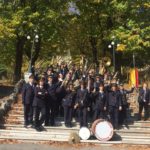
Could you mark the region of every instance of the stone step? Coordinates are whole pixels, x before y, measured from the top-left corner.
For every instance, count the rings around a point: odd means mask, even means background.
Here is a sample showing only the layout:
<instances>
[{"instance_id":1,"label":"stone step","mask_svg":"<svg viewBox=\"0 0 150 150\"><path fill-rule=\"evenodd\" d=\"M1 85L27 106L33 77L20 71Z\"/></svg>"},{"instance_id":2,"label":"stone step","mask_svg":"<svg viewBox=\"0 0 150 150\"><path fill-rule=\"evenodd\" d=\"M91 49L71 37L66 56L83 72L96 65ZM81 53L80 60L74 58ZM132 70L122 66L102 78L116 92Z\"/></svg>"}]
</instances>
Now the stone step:
<instances>
[{"instance_id":1,"label":"stone step","mask_svg":"<svg viewBox=\"0 0 150 150\"><path fill-rule=\"evenodd\" d=\"M132 121L128 121L128 124L126 124L130 127L131 126L132 127L133 126L138 127L142 127L143 128L144 127L149 128L150 126L150 121L133 121L135 122ZM24 119L20 117L16 117L16 118L13 117L8 119L5 121L11 123L20 122L18 123L23 124L24 120ZM66 124L64 122L64 119L62 118L59 119L58 117L56 120L56 123L58 126ZM79 126L79 122L78 122L74 119L73 118L72 123L75 127L76 125ZM91 122L88 124L93 124Z\"/></svg>"},{"instance_id":2,"label":"stone step","mask_svg":"<svg viewBox=\"0 0 150 150\"><path fill-rule=\"evenodd\" d=\"M57 132L57 130L61 131L65 130L66 131L72 131L81 129L78 127L67 128L63 126L58 127L46 126L47 127L43 127L47 130L47 129L52 130L56 130ZM0 128L11 128L15 130L18 129L25 129L27 128L24 128L24 126L20 124L0 124ZM33 129L31 128L30 127L30 125L27 129L27 130L29 129Z\"/></svg>"},{"instance_id":3,"label":"stone step","mask_svg":"<svg viewBox=\"0 0 150 150\"><path fill-rule=\"evenodd\" d=\"M137 137L142 136L150 136L150 130L140 129L122 129L118 130L113 131L117 134L122 135L120 136L124 135L128 135L131 136L129 135L139 136ZM81 129L79 127L67 128L62 126L60 127L44 127L45 131L50 132L57 132L62 133L62 132L64 133L68 132L66 133L70 132L68 133L73 132L77 132ZM5 130L20 131L26 131L31 132L29 131L34 131L36 130L30 127L26 128L22 127L24 126L18 125L5 125L0 127L2 130L7 129Z\"/></svg>"},{"instance_id":4,"label":"stone step","mask_svg":"<svg viewBox=\"0 0 150 150\"><path fill-rule=\"evenodd\" d=\"M61 132L50 130L51 131L46 131L38 132L34 129L29 130L26 128L25 128L21 130L12 130L4 129L0 129L0 135L3 135L3 133L6 134L6 133L10 134L14 134L27 135L27 136L30 135L28 136L36 134L38 135L45 136L58 135L62 136L60 135L65 136L69 136L70 133L68 132Z\"/></svg>"},{"instance_id":5,"label":"stone step","mask_svg":"<svg viewBox=\"0 0 150 150\"><path fill-rule=\"evenodd\" d=\"M1 132L0 135L0 139L12 139L10 140L15 139L25 140L42 141L53 141L51 140L58 141L68 141L69 135L50 135L42 134L38 132L33 134L30 134L26 132L24 133L20 132L16 133L12 132L14 133L8 132ZM122 136L120 140L118 138L118 141L114 141L113 140L114 139L116 140L116 137L115 137L110 141L105 142L96 140L95 139L82 141L82 142L95 143L103 144L106 143L108 144L113 143L111 144L118 143L130 143L134 144L136 142L140 142L140 144L145 143L150 144L150 137L144 138L146 137L139 136L141 137L133 136Z\"/></svg>"},{"instance_id":6,"label":"stone step","mask_svg":"<svg viewBox=\"0 0 150 150\"><path fill-rule=\"evenodd\" d=\"M0 130L0 137L3 136L13 136L17 137L15 136L29 137L29 138L31 137L35 139L40 139L38 138L42 139L41 138L43 139L56 138L68 139L70 134L69 132L61 132L55 131L55 132L53 131L49 132L51 131L47 132L46 131L40 132L39 132L32 130L34 131L27 132L27 130L17 131L18 130L11 131L13 130ZM122 134L116 133L118 134L114 134L113 139L118 140L118 136L122 137L121 138L121 140L128 139L128 140L131 139L143 140L143 139L148 141L149 140L150 142L150 136L146 136L144 135L137 136L135 133L134 135L130 134L131 135Z\"/></svg>"},{"instance_id":7,"label":"stone step","mask_svg":"<svg viewBox=\"0 0 150 150\"><path fill-rule=\"evenodd\" d=\"M22 113L24 108L22 107L15 107L10 110L15 111L22 111Z\"/></svg>"},{"instance_id":8,"label":"stone step","mask_svg":"<svg viewBox=\"0 0 150 150\"><path fill-rule=\"evenodd\" d=\"M146 137L150 137L150 130L148 133L147 130L143 131L140 130L141 132L130 130L132 131L128 130L129 131L125 130L121 129L123 130L119 130L115 131L116 134L120 136L121 136L121 137L126 135L127 136L139 136L137 137L141 136ZM70 128L66 129L62 129L58 128L60 129L56 128L58 129L54 128L56 129L49 128L45 128L45 131L44 131L40 133L45 134L47 132L51 134L56 134L54 133L58 134L57 132L65 134L68 133L66 134L73 132L79 133L77 132L79 132L79 128L77 129L78 128L71 129L73 128L69 129ZM25 131L29 133L30 133L35 131L35 129L31 128L18 128L8 127L4 129L7 129L5 130L20 131Z\"/></svg>"},{"instance_id":9,"label":"stone step","mask_svg":"<svg viewBox=\"0 0 150 150\"><path fill-rule=\"evenodd\" d=\"M21 100L19 100L18 103L13 106L12 109L8 115L5 122L9 124L1 124L0 127L0 140L4 139L19 140L23 142L31 142L33 143L38 142L36 143L43 141L43 142L48 141L46 142L53 141L60 141L67 142L70 134L71 132L75 132L78 133L80 128L79 127L79 123L77 122L73 119L73 123L74 127L72 128L67 128L64 126L64 122L62 117L57 117L56 122L57 126L55 127L44 127L46 131L38 132L34 129L30 127L26 128L23 127L23 121L24 123L23 116L23 105L21 104ZM122 143L127 144L131 144L150 145L150 121L145 121L147 122L141 121L134 121L136 120L135 115L138 111L136 103L134 97L133 98L134 94L129 100L131 108L128 111L128 115L130 122L128 126L130 128L128 129L127 130L125 125L122 126L122 129L118 130L115 131L113 138L111 141L105 142L99 141L94 138L92 138L89 140L84 140L86 141L81 140L81 142L85 143L100 144L120 144Z\"/></svg>"},{"instance_id":10,"label":"stone step","mask_svg":"<svg viewBox=\"0 0 150 150\"><path fill-rule=\"evenodd\" d=\"M139 128L134 128L130 129L132 128L126 129L128 128L123 128L119 130L115 130L116 133L120 133L131 134L140 134L138 135L144 134L145 136L148 135L149 137L150 133L150 130L148 130L144 128L143 129ZM48 126L50 127L44 127L46 131L53 131L51 130L55 131L64 132L69 132L76 131L78 132L80 128L79 127L79 126L74 127L70 128L66 128L65 126L54 127ZM0 128L3 129L14 130L18 130L18 131L22 130L25 131L23 130L31 131L29 130L33 131L34 129L29 126L28 128L24 128L24 126L23 125L19 125L18 123L18 125L12 124L5 124L3 125L4 124L0 125Z\"/></svg>"},{"instance_id":11,"label":"stone step","mask_svg":"<svg viewBox=\"0 0 150 150\"><path fill-rule=\"evenodd\" d=\"M11 115L12 114L18 114L23 115L23 111L19 110L12 110L8 113Z\"/></svg>"},{"instance_id":12,"label":"stone step","mask_svg":"<svg viewBox=\"0 0 150 150\"><path fill-rule=\"evenodd\" d=\"M140 129L145 128L150 130L150 123L142 123L138 122L140 123L136 122L138 123L128 124L129 129L130 128L142 128ZM15 118L17 119L13 118L10 118L6 119L6 124L8 122L9 124L13 123L11 124L23 124L24 123L24 119L22 118ZM56 120L56 126L65 126L65 125L64 121L60 120ZM72 122L73 126L79 126L79 122L76 122L75 120L73 121ZM126 127L124 124L122 127ZM88 124L91 125L91 123Z\"/></svg>"}]
</instances>

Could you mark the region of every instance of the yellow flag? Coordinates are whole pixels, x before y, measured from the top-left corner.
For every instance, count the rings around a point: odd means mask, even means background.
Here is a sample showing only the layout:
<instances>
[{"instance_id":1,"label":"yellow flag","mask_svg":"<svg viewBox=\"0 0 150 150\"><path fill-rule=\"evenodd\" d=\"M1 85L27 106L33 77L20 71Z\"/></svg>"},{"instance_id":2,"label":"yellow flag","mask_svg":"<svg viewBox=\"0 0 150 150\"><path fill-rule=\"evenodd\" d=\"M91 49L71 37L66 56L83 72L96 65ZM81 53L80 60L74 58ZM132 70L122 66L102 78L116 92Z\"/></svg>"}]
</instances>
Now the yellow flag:
<instances>
[{"instance_id":1,"label":"yellow flag","mask_svg":"<svg viewBox=\"0 0 150 150\"><path fill-rule=\"evenodd\" d=\"M129 83L130 86L135 85L135 87L138 87L139 83L138 76L138 69L136 68L134 69L132 69L130 70Z\"/></svg>"}]
</instances>

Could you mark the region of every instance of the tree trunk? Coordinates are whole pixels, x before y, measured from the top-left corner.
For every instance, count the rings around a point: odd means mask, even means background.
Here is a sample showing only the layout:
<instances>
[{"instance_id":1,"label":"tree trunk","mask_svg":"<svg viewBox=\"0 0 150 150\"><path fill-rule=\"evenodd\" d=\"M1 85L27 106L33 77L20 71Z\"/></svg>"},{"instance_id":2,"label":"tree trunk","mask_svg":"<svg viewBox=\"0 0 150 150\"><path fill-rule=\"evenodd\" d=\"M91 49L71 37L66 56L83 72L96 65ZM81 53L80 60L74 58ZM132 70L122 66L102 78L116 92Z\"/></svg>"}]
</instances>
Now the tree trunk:
<instances>
[{"instance_id":1,"label":"tree trunk","mask_svg":"<svg viewBox=\"0 0 150 150\"><path fill-rule=\"evenodd\" d=\"M96 44L97 44L96 39L95 37L91 37L90 40L91 45L92 49L93 57L93 62L96 66L96 69L99 65L99 64L97 56L98 54Z\"/></svg>"},{"instance_id":2,"label":"tree trunk","mask_svg":"<svg viewBox=\"0 0 150 150\"><path fill-rule=\"evenodd\" d=\"M36 60L38 59L41 48L41 39L38 39L40 40L36 43L35 44L35 52L32 54L34 54L32 59L32 63L30 64L35 65Z\"/></svg>"},{"instance_id":3,"label":"tree trunk","mask_svg":"<svg viewBox=\"0 0 150 150\"><path fill-rule=\"evenodd\" d=\"M14 79L13 79L15 83L21 79L21 72L23 57L23 49L25 41L25 38L23 37L18 37L20 36L17 37L16 50L15 62L14 75Z\"/></svg>"}]
</instances>

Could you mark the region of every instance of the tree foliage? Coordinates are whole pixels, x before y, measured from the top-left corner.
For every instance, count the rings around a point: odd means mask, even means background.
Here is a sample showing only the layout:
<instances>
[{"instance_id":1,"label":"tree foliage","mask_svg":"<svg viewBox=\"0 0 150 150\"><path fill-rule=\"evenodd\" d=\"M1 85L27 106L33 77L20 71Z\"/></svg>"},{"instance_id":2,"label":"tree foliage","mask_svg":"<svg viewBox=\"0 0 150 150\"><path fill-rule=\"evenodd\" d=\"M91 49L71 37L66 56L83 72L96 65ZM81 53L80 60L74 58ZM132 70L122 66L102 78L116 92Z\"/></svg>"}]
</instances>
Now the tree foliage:
<instances>
[{"instance_id":1,"label":"tree foliage","mask_svg":"<svg viewBox=\"0 0 150 150\"><path fill-rule=\"evenodd\" d=\"M131 66L132 58L134 52L137 60L136 65L140 67L150 63L149 59L150 55L149 46L150 48L150 28L149 23L150 13L150 4L149 0L74 0L76 1L68 0L31 0L7 0L3 1L0 1L0 53L1 51L0 59L0 63L11 71L14 67L16 75L21 73L22 64L25 64L30 58L31 50L35 32L39 35L39 41L35 44L32 63L34 64L38 59L43 59L50 60L52 56L61 55L66 55L69 50L73 58L75 58L81 54L84 53L90 62L98 63L99 58L107 55L112 56L112 51L108 49L108 45L114 40L121 45L115 50L120 50L122 54L121 64L124 66ZM31 35L31 41L27 40L27 35ZM115 39L111 38L115 35Z\"/></svg>"}]
</instances>

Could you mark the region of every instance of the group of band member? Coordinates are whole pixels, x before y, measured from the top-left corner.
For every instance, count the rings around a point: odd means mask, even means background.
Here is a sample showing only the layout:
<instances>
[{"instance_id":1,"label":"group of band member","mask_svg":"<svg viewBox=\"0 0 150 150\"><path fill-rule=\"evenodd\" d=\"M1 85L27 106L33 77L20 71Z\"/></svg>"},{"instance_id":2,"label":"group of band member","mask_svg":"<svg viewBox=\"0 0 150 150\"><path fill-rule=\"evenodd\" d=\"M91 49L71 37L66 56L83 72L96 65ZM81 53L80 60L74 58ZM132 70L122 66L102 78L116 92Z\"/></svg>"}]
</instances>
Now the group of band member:
<instances>
[{"instance_id":1,"label":"group of band member","mask_svg":"<svg viewBox=\"0 0 150 150\"><path fill-rule=\"evenodd\" d=\"M39 76L33 74L29 76L29 81L24 84L22 91L22 102L24 106L24 127L28 127L29 124L38 131L42 131L44 123L44 126L56 126L56 118L63 115L66 128L67 127L72 127L72 118L75 117L76 121L79 121L80 127L88 127L89 120L91 123L100 118L108 120L112 123L114 129L118 129L121 124L127 123L127 109L129 108L129 104L127 100L127 94L132 93L135 88L134 86L129 90L124 89L124 85L117 82L119 80L113 79L113 75L111 75L107 70L103 75L97 74L94 71L82 72L79 67L78 69L74 64L70 70L67 66L63 64L54 70L53 66L48 67L46 71L39 77ZM148 106L150 102L150 92L148 88L145 82L139 92L138 103L139 101L139 119L141 119L141 115L144 107L145 113L144 120L148 119Z\"/></svg>"}]
</instances>

